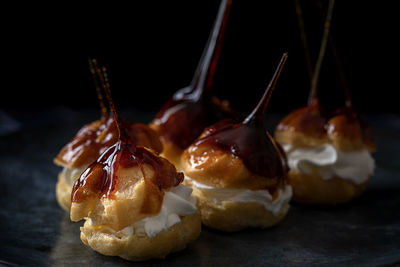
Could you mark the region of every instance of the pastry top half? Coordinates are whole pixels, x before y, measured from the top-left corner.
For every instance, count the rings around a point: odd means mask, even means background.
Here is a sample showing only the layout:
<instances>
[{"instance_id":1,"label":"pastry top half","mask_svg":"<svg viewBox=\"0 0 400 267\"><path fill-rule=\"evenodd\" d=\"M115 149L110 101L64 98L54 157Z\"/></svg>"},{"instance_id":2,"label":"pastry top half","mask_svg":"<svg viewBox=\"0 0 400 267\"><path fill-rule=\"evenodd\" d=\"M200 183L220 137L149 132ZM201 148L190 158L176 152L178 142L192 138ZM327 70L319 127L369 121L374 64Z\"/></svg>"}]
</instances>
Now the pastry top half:
<instances>
[{"instance_id":1,"label":"pastry top half","mask_svg":"<svg viewBox=\"0 0 400 267\"><path fill-rule=\"evenodd\" d=\"M283 150L267 132L262 125L257 125L258 121L253 121L249 123L236 123L231 120L224 120L206 129L201 136L183 153L182 160L182 164L186 175L205 185L222 188L248 189L255 190L268 190L272 194L285 185L288 171L287 162Z\"/></svg>"},{"instance_id":2,"label":"pastry top half","mask_svg":"<svg viewBox=\"0 0 400 267\"><path fill-rule=\"evenodd\" d=\"M107 226L118 231L146 217L154 215L159 213L163 202L163 197L165 192L178 185L183 181L184 177L182 173L176 171L174 165L147 148L124 142L120 140L108 149L93 163L88 168L75 183L72 192L72 204L70 214L71 220L77 221L89 216L95 225Z\"/></svg>"},{"instance_id":3,"label":"pastry top half","mask_svg":"<svg viewBox=\"0 0 400 267\"><path fill-rule=\"evenodd\" d=\"M224 102L213 96L208 91L199 96L193 91L189 91L190 87L185 89L178 91L171 99L166 102L150 125L150 126L157 131L163 141L171 143L183 150L189 146L195 139L199 137L203 130L207 127L223 119L233 117L234 113L230 108L228 103Z\"/></svg>"},{"instance_id":4,"label":"pastry top half","mask_svg":"<svg viewBox=\"0 0 400 267\"><path fill-rule=\"evenodd\" d=\"M211 93L213 79L221 50L223 38L227 23L230 7L232 1L222 1L213 27L206 45L190 85L177 91L163 106L156 116L151 125L159 134L163 142L171 143L175 146L182 150L186 149L195 139L197 139L205 128L223 119L233 117L233 113L227 102L221 101Z\"/></svg>"},{"instance_id":5,"label":"pastry top half","mask_svg":"<svg viewBox=\"0 0 400 267\"><path fill-rule=\"evenodd\" d=\"M326 144L331 144L342 151L363 150L375 151L375 145L373 141L371 128L367 125L353 109L352 107L343 107L336 110L331 114L324 113L318 101L314 101L307 106L296 110L287 115L278 125L275 132L275 137L278 142L282 144L289 144L298 147L314 147Z\"/></svg>"},{"instance_id":6,"label":"pastry top half","mask_svg":"<svg viewBox=\"0 0 400 267\"><path fill-rule=\"evenodd\" d=\"M86 167L93 162L108 148L117 142L118 138L118 131L115 120L110 117L102 117L101 119L88 124L81 128L74 138L66 145L62 149L54 160L57 165L70 168L79 168ZM124 126L133 143L142 146L147 147L158 153L162 152L162 145L156 132L146 125L139 123L134 124L129 122L123 122Z\"/></svg>"}]
</instances>

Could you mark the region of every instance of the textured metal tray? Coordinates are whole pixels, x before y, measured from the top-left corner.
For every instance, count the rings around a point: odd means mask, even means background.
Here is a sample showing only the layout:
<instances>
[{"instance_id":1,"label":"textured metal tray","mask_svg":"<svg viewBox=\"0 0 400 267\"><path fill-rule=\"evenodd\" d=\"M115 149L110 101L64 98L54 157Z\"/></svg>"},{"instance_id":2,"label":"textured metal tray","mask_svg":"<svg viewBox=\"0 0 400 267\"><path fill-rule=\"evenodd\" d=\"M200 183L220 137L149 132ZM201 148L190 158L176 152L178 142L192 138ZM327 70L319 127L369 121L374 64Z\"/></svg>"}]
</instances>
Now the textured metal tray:
<instances>
[{"instance_id":1,"label":"textured metal tray","mask_svg":"<svg viewBox=\"0 0 400 267\"><path fill-rule=\"evenodd\" d=\"M376 172L366 193L351 203L341 206L328 208L293 205L287 217L280 225L266 230L249 229L238 233L223 233L204 228L199 239L182 252L172 254L163 260L154 260L141 263L132 263L116 257L106 257L95 252L81 242L79 236L79 228L82 223L71 223L69 217L56 203L54 189L59 168L53 165L52 160L63 144L69 141L79 128L85 123L97 118L97 112L81 112L59 109L49 113L25 116L13 120L19 125L14 132L0 136L0 265L61 266L131 266L136 264L142 266L164 265L173 266L262 266L270 265L289 266L331 265L336 266L376 266L400 263L400 165L398 159L400 152L400 116L378 115L371 115L366 118L373 126L377 138L378 150L375 155L377 166ZM132 121L148 122L153 114L125 111L123 117ZM273 129L281 115L268 116L267 128ZM8 113L11 118L16 114Z\"/></svg>"}]
</instances>

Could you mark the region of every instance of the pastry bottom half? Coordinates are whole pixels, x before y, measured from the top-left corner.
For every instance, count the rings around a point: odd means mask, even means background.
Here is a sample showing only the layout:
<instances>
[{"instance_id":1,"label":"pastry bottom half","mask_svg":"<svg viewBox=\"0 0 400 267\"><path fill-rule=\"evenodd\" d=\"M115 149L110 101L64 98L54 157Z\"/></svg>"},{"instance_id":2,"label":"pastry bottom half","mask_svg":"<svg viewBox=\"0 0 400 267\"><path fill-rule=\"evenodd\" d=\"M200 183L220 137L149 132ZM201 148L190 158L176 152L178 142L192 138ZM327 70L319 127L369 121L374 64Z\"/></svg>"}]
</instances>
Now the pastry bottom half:
<instances>
[{"instance_id":1,"label":"pastry bottom half","mask_svg":"<svg viewBox=\"0 0 400 267\"><path fill-rule=\"evenodd\" d=\"M65 180L63 172L61 171L58 176L58 180L56 186L56 197L57 201L61 207L65 210L69 212L71 207L71 194L72 188Z\"/></svg>"},{"instance_id":2,"label":"pastry bottom half","mask_svg":"<svg viewBox=\"0 0 400 267\"><path fill-rule=\"evenodd\" d=\"M293 201L304 204L310 204L333 205L346 203L362 194L367 188L370 178L360 185L357 185L348 180L336 177L326 180L322 179L319 175L311 174L304 174L290 169L289 175L290 183L293 189Z\"/></svg>"},{"instance_id":3,"label":"pastry bottom half","mask_svg":"<svg viewBox=\"0 0 400 267\"><path fill-rule=\"evenodd\" d=\"M238 202L226 201L219 203L217 203L211 199L204 196L199 189L194 189L192 194L196 197L201 216L202 223L208 227L223 231L230 232L239 231L249 227L258 228L267 228L277 224L285 217L289 209L289 205L287 204L283 206L279 213L275 215L270 211L265 209L265 208L262 204L250 202Z\"/></svg>"},{"instance_id":4,"label":"pastry bottom half","mask_svg":"<svg viewBox=\"0 0 400 267\"><path fill-rule=\"evenodd\" d=\"M133 261L141 261L154 258L164 258L170 253L184 249L188 243L190 243L197 239L201 231L201 223L198 211L196 214L181 217L181 222L174 225L151 238L146 235L126 234L120 232L116 232L107 227L91 226L88 220L81 228L81 239L83 243L89 246L96 251L102 254L110 256L118 256L125 259Z\"/></svg>"}]
</instances>

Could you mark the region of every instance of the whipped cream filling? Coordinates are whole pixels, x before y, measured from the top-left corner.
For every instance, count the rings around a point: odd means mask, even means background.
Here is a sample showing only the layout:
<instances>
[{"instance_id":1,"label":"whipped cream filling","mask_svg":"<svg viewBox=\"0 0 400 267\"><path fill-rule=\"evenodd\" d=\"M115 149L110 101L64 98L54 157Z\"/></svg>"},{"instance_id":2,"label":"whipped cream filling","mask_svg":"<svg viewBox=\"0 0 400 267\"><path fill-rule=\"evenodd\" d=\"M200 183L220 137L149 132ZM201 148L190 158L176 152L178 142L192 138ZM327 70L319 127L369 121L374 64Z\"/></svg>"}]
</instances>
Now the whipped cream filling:
<instances>
[{"instance_id":1,"label":"whipped cream filling","mask_svg":"<svg viewBox=\"0 0 400 267\"><path fill-rule=\"evenodd\" d=\"M290 202L292 195L292 188L290 185L286 185L284 189L279 189L277 198L273 200L272 195L266 190L233 189L219 188L203 184L196 181L186 176L185 177L185 181L191 186L195 189L200 191L205 194L208 198L217 204L222 204L225 202L258 203L264 206L265 209L271 212L276 216L280 213L282 209L288 209L289 207L288 203Z\"/></svg>"},{"instance_id":2,"label":"whipped cream filling","mask_svg":"<svg viewBox=\"0 0 400 267\"><path fill-rule=\"evenodd\" d=\"M72 168L64 167L62 172L66 183L70 186L72 187L74 185L75 181L79 179L81 175L87 168Z\"/></svg>"},{"instance_id":3,"label":"whipped cream filling","mask_svg":"<svg viewBox=\"0 0 400 267\"><path fill-rule=\"evenodd\" d=\"M185 216L193 214L197 211L196 200L192 195L192 189L180 183L179 185L164 193L163 203L160 212L156 215L142 219L119 231L116 231L106 226L103 227L117 236L127 235L131 235L135 234L139 236L144 236L146 235L151 238L155 236L162 231L167 229L176 224L181 222L180 216ZM89 222L90 225L94 226L93 222L90 218L86 218Z\"/></svg>"},{"instance_id":4,"label":"whipped cream filling","mask_svg":"<svg viewBox=\"0 0 400 267\"><path fill-rule=\"evenodd\" d=\"M292 169L305 174L311 174L315 173L321 176L325 181L336 176L348 180L357 185L365 182L374 171L375 167L375 162L368 150L341 151L329 144L316 147L303 147L295 148L291 145L282 145L287 155L289 167Z\"/></svg>"}]
</instances>

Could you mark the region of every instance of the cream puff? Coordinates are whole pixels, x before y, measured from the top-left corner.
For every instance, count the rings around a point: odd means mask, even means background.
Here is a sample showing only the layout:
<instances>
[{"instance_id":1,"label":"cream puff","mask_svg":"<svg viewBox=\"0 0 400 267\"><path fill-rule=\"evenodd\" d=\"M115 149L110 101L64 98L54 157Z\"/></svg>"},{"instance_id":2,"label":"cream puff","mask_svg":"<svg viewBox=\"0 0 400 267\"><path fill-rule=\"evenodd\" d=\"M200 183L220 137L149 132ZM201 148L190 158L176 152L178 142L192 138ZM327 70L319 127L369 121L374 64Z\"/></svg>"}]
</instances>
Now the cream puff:
<instances>
[{"instance_id":1,"label":"cream puff","mask_svg":"<svg viewBox=\"0 0 400 267\"><path fill-rule=\"evenodd\" d=\"M54 160L55 165L63 167L63 169L58 176L58 181L56 185L56 194L57 200L60 206L68 212L71 204L71 193L73 185L87 167L101 155L105 150L116 142L118 137L118 132L115 123L111 117L102 117L101 119L88 124L78 131L77 135L67 144L62 149ZM136 124L125 122L128 134L134 143L143 146L150 148L157 152L162 152L162 145L156 132L146 125L138 123Z\"/></svg>"},{"instance_id":2,"label":"cream puff","mask_svg":"<svg viewBox=\"0 0 400 267\"><path fill-rule=\"evenodd\" d=\"M185 183L193 189L193 193L197 199L203 224L209 227L224 231L238 231L248 227L266 228L275 225L284 218L289 209L289 202L293 191L287 180L287 165L285 155L282 149L268 133L264 126L264 112L287 57L285 53L262 99L253 112L243 121L238 123L231 120L225 120L207 128L197 140L185 150L182 156L182 167L186 176Z\"/></svg>"},{"instance_id":3,"label":"cream puff","mask_svg":"<svg viewBox=\"0 0 400 267\"><path fill-rule=\"evenodd\" d=\"M118 141L118 131L117 126L112 117L108 115L104 105L100 93L99 97L102 109L102 114L101 119L88 124L81 128L73 139L69 143L65 145L54 159L54 163L64 168L58 175L58 181L56 185L56 197L59 204L64 210L69 211L71 203L71 193L73 185L87 167L94 161L108 148ZM162 153L162 145L156 132L145 124L138 123L134 124L129 122L124 122L124 126L133 143L153 149L156 153Z\"/></svg>"},{"instance_id":4,"label":"cream puff","mask_svg":"<svg viewBox=\"0 0 400 267\"><path fill-rule=\"evenodd\" d=\"M134 261L139 261L154 258L163 258L170 253L181 250L189 243L194 241L199 236L201 229L201 221L196 205L196 199L191 195L192 189L181 184L184 178L183 173L177 172L175 167L167 160L159 156L150 149L133 144L124 127L120 122L118 116L114 111L114 117L119 133L119 137L116 143L104 151L97 160L90 165L75 183L71 195L72 202L70 212L70 217L73 222L85 219L85 223L80 229L82 242L101 254L112 256L117 256Z\"/></svg>"},{"instance_id":5,"label":"cream puff","mask_svg":"<svg viewBox=\"0 0 400 267\"><path fill-rule=\"evenodd\" d=\"M324 31L318 58L314 70L309 67L311 78L311 91L309 105L292 112L283 119L276 128L275 135L276 140L282 145L287 154L290 169L289 178L293 187L294 194L293 199L300 203L333 205L347 202L360 195L367 187L370 178L373 173L375 164L371 154L375 147L372 141L370 129L353 110L350 97L337 53L332 38L329 34L334 5L334 1L329 1L329 3L324 25ZM346 97L346 106L331 114L327 114L323 112L318 100L317 91L318 81L328 39L335 57L340 77ZM304 47L308 56L307 46L304 41ZM305 36L304 28L301 35ZM300 10L300 4L296 7ZM308 57L308 62L312 61Z\"/></svg>"},{"instance_id":6,"label":"cream puff","mask_svg":"<svg viewBox=\"0 0 400 267\"><path fill-rule=\"evenodd\" d=\"M180 170L180 158L182 153L202 132L206 127L226 118L231 118L236 115L230 108L228 102L220 100L211 93L211 89L215 70L220 52L223 36L226 26L231 0L222 0L214 26L205 49L194 76L192 82L189 86L177 91L162 107L150 125L160 136L164 149L161 155L173 163Z\"/></svg>"},{"instance_id":7,"label":"cream puff","mask_svg":"<svg viewBox=\"0 0 400 267\"><path fill-rule=\"evenodd\" d=\"M318 123L310 123L314 115L315 103L312 103L308 106L292 112L281 121L275 130L275 138L282 146L286 152L290 169L289 176L294 194L293 198L296 202L308 204L326 204L331 205L345 203L360 195L366 189L375 167L375 163L371 153L376 149L371 137L371 130L354 111L350 106L339 109L332 115L319 115Z\"/></svg>"}]
</instances>

